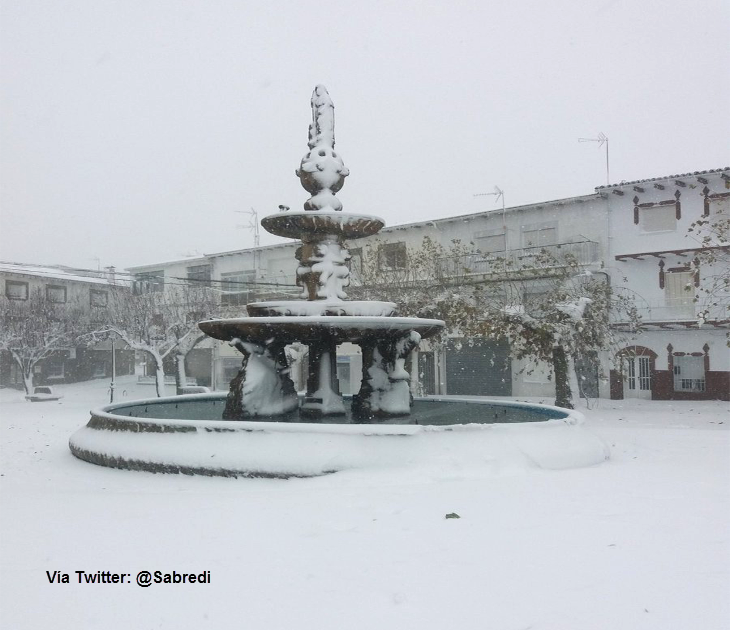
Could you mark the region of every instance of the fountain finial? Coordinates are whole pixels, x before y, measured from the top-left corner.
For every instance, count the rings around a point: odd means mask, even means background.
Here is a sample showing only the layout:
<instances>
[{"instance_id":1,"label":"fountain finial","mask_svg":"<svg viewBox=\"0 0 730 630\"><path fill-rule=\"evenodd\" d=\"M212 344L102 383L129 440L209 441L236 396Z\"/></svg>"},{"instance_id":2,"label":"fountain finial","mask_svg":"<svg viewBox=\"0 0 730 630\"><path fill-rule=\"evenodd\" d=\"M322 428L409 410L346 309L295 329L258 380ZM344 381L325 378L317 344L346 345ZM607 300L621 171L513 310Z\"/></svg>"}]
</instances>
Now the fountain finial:
<instances>
[{"instance_id":1,"label":"fountain finial","mask_svg":"<svg viewBox=\"0 0 730 630\"><path fill-rule=\"evenodd\" d=\"M319 85L314 88L311 100L312 114L313 120L309 128L309 141L308 145L311 150L321 144L334 148L335 143L334 132L334 105L325 86Z\"/></svg>"},{"instance_id":2,"label":"fountain finial","mask_svg":"<svg viewBox=\"0 0 730 630\"><path fill-rule=\"evenodd\" d=\"M300 167L296 172L303 186L312 196L303 204L306 211L342 211L342 204L334 194L342 188L345 177L350 174L342 159L334 150L335 141L334 132L334 105L324 85L317 85L314 90L311 100L312 114L312 122L309 127L309 139L308 144L310 151L303 157Z\"/></svg>"}]
</instances>

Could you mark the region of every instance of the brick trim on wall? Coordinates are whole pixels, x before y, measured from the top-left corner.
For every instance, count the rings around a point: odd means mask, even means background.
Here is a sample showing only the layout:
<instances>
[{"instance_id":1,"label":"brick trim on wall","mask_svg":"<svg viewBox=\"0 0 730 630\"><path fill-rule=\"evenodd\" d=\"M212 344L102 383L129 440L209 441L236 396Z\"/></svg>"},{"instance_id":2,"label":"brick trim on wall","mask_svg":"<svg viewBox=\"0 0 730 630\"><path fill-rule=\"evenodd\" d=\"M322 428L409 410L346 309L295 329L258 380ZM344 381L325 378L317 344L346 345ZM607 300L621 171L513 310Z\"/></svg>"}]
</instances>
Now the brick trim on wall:
<instances>
[{"instance_id":1,"label":"brick trim on wall","mask_svg":"<svg viewBox=\"0 0 730 630\"><path fill-rule=\"evenodd\" d=\"M652 398L658 400L730 400L730 371L711 371L710 352L710 345L705 343L702 348L702 352L674 352L671 342L667 347L668 370L656 370L656 379L653 383L652 392ZM705 381L705 392L679 392L674 390L674 356L689 356L704 357Z\"/></svg>"},{"instance_id":2,"label":"brick trim on wall","mask_svg":"<svg viewBox=\"0 0 730 630\"><path fill-rule=\"evenodd\" d=\"M675 207L675 216L677 220L681 220L681 192L677 189L674 194L675 200L670 199L654 202L639 203L639 199L638 196L634 196L633 201L634 205L633 212L633 220L634 224L638 225L640 221L640 209L674 205ZM705 199L707 207L707 211L709 214L709 202L706 194ZM710 199L715 195L709 195ZM725 195L723 192L721 195Z\"/></svg>"}]
</instances>

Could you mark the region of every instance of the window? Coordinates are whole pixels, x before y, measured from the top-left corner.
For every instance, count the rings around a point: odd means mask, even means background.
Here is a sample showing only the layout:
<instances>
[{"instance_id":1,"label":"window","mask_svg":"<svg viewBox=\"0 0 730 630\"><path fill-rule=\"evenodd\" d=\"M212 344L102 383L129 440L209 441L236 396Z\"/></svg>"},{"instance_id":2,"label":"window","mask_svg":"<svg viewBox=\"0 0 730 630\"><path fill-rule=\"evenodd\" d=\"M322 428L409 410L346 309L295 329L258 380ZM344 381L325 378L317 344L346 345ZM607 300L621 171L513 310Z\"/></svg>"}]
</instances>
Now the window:
<instances>
[{"instance_id":1,"label":"window","mask_svg":"<svg viewBox=\"0 0 730 630\"><path fill-rule=\"evenodd\" d=\"M46 285L46 298L48 302L55 303L66 303L67 299L67 291L66 287L62 286L52 285Z\"/></svg>"},{"instance_id":2,"label":"window","mask_svg":"<svg viewBox=\"0 0 730 630\"><path fill-rule=\"evenodd\" d=\"M224 358L220 360L219 367L220 372L219 373L220 377L217 382L223 385L227 389L231 380L236 377L241 369L241 360L237 358Z\"/></svg>"},{"instance_id":3,"label":"window","mask_svg":"<svg viewBox=\"0 0 730 630\"><path fill-rule=\"evenodd\" d=\"M212 275L212 265L199 265L195 266L187 267L187 274L188 280L193 281L196 285L203 286L210 286Z\"/></svg>"},{"instance_id":4,"label":"window","mask_svg":"<svg viewBox=\"0 0 730 630\"><path fill-rule=\"evenodd\" d=\"M10 280L6 280L5 285L5 294L8 299L13 300L28 300L28 282L23 282Z\"/></svg>"},{"instance_id":5,"label":"window","mask_svg":"<svg viewBox=\"0 0 730 630\"><path fill-rule=\"evenodd\" d=\"M504 232L500 233L495 233L491 234L487 233L477 234L474 239L474 243L477 250L483 254L502 252L506 251L506 240Z\"/></svg>"},{"instance_id":6,"label":"window","mask_svg":"<svg viewBox=\"0 0 730 630\"><path fill-rule=\"evenodd\" d=\"M670 271L665 274L665 299L667 306L685 309L691 309L694 302L695 294L695 274L691 271Z\"/></svg>"},{"instance_id":7,"label":"window","mask_svg":"<svg viewBox=\"0 0 730 630\"><path fill-rule=\"evenodd\" d=\"M51 356L44 361L43 370L47 379L60 379L64 378L65 372L65 359L61 356Z\"/></svg>"},{"instance_id":8,"label":"window","mask_svg":"<svg viewBox=\"0 0 730 630\"><path fill-rule=\"evenodd\" d=\"M525 248L536 247L544 247L556 244L557 242L557 229L554 227L541 227L543 228L531 229L523 229L523 242Z\"/></svg>"},{"instance_id":9,"label":"window","mask_svg":"<svg viewBox=\"0 0 730 630\"><path fill-rule=\"evenodd\" d=\"M353 277L359 280L362 276L362 248L349 248L348 250L351 257L349 263L349 268L351 273Z\"/></svg>"},{"instance_id":10,"label":"window","mask_svg":"<svg viewBox=\"0 0 730 630\"><path fill-rule=\"evenodd\" d=\"M164 289L164 270L160 270L156 271L151 271L135 275L133 287L133 291L136 295L153 292L162 292Z\"/></svg>"},{"instance_id":11,"label":"window","mask_svg":"<svg viewBox=\"0 0 730 630\"><path fill-rule=\"evenodd\" d=\"M253 289L256 278L255 270L245 270L247 271L230 272L221 274L221 304L228 306L238 306L246 304L253 300L254 293Z\"/></svg>"},{"instance_id":12,"label":"window","mask_svg":"<svg viewBox=\"0 0 730 630\"><path fill-rule=\"evenodd\" d=\"M545 384L551 382L552 378L552 369L550 365L544 361L534 362L530 361L525 367L523 379L525 383L536 383Z\"/></svg>"},{"instance_id":13,"label":"window","mask_svg":"<svg viewBox=\"0 0 730 630\"><path fill-rule=\"evenodd\" d=\"M705 392L705 372L704 357L688 355L680 356L674 355L674 390L682 392Z\"/></svg>"},{"instance_id":14,"label":"window","mask_svg":"<svg viewBox=\"0 0 730 630\"><path fill-rule=\"evenodd\" d=\"M105 362L101 361L96 361L92 367L92 378L102 378L106 376L106 366Z\"/></svg>"},{"instance_id":15,"label":"window","mask_svg":"<svg viewBox=\"0 0 730 630\"><path fill-rule=\"evenodd\" d=\"M523 304L526 312L530 314L537 315L544 314L545 310L551 303L551 297L554 292L554 287L549 284L537 282L524 287L522 295Z\"/></svg>"},{"instance_id":16,"label":"window","mask_svg":"<svg viewBox=\"0 0 730 630\"><path fill-rule=\"evenodd\" d=\"M650 232L669 231L676 230L676 207L673 202L671 205L657 206L641 209L641 227L644 232Z\"/></svg>"},{"instance_id":17,"label":"window","mask_svg":"<svg viewBox=\"0 0 730 630\"><path fill-rule=\"evenodd\" d=\"M405 269L407 264L407 251L405 242L399 242L397 243L390 243L382 244L378 251L378 266L380 270L388 270Z\"/></svg>"},{"instance_id":18,"label":"window","mask_svg":"<svg viewBox=\"0 0 730 630\"><path fill-rule=\"evenodd\" d=\"M351 373L351 357L347 356L337 356L336 365L337 377L341 394L348 395L352 394Z\"/></svg>"},{"instance_id":19,"label":"window","mask_svg":"<svg viewBox=\"0 0 730 630\"><path fill-rule=\"evenodd\" d=\"M108 294L106 291L91 289L90 292L90 302L91 306L96 307L107 307L108 303Z\"/></svg>"}]
</instances>

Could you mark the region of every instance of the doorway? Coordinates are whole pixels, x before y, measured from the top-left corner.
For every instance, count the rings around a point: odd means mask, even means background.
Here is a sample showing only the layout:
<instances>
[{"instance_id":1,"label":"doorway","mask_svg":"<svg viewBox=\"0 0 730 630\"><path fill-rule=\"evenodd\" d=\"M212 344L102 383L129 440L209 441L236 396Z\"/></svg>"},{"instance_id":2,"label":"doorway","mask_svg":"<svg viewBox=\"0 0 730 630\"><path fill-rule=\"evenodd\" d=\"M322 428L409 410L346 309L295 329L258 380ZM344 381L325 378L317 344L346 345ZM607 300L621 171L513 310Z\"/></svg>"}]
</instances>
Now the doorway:
<instances>
[{"instance_id":1,"label":"doorway","mask_svg":"<svg viewBox=\"0 0 730 630\"><path fill-rule=\"evenodd\" d=\"M651 364L652 360L650 356L628 356L623 359L625 363L624 378L625 385L624 390L626 398L652 399L652 368Z\"/></svg>"}]
</instances>

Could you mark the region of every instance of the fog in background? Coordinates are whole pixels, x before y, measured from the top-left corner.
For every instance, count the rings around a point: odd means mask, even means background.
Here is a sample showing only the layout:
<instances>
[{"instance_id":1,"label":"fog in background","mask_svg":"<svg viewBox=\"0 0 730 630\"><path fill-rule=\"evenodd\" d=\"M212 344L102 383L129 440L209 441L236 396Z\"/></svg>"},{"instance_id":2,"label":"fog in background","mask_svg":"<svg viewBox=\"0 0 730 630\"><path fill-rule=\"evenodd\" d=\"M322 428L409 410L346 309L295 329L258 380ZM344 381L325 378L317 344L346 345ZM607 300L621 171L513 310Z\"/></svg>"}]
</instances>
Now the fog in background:
<instances>
[{"instance_id":1,"label":"fog in background","mask_svg":"<svg viewBox=\"0 0 730 630\"><path fill-rule=\"evenodd\" d=\"M534 2L435 1L205 1L3 0L1 16L0 259L7 261L126 267L254 246L252 232L235 228L249 219L236 211L256 209L260 217L276 212L280 203L299 210L308 196L293 173L306 149L311 93L316 83L326 85L336 106L336 145L351 173L339 195L346 211L379 215L390 225L498 208L493 197L473 197L501 186L509 206L590 193L606 183L605 152L594 143L578 143L578 137L609 136L612 182L728 166L730 143L728 61L729 4L722 0ZM278 238L262 233L261 244L277 243Z\"/></svg>"}]
</instances>

